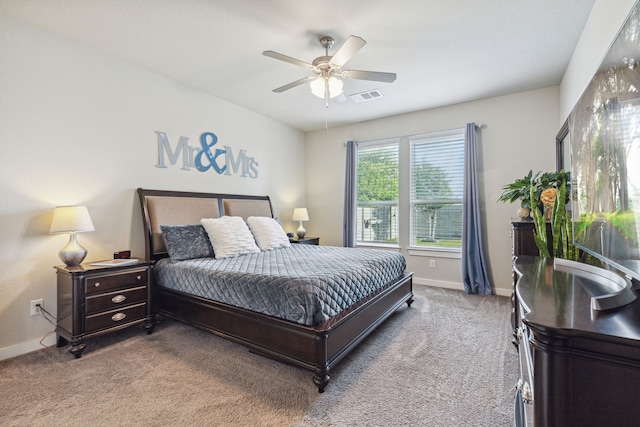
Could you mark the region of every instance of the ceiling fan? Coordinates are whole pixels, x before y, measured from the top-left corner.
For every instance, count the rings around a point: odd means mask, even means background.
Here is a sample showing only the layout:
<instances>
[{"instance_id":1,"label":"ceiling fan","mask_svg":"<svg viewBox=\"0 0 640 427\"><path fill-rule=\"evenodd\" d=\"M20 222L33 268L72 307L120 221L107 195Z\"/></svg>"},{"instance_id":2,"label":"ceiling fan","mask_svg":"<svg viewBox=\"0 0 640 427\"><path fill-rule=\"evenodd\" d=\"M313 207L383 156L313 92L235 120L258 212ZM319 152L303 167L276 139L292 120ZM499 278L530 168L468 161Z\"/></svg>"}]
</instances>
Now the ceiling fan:
<instances>
[{"instance_id":1,"label":"ceiling fan","mask_svg":"<svg viewBox=\"0 0 640 427\"><path fill-rule=\"evenodd\" d=\"M331 57L328 50L334 45L334 38L327 36L320 38L320 43L325 49L325 55L317 57L310 63L305 62L273 51L263 51L263 55L302 67L313 72L313 75L298 80L277 88L272 92L280 93L306 83L310 83L312 94L324 99L328 106L328 99L342 94L343 82L339 78L365 80L390 83L396 80L396 73L353 70L343 70L342 68L367 42L360 37L350 35Z\"/></svg>"}]
</instances>

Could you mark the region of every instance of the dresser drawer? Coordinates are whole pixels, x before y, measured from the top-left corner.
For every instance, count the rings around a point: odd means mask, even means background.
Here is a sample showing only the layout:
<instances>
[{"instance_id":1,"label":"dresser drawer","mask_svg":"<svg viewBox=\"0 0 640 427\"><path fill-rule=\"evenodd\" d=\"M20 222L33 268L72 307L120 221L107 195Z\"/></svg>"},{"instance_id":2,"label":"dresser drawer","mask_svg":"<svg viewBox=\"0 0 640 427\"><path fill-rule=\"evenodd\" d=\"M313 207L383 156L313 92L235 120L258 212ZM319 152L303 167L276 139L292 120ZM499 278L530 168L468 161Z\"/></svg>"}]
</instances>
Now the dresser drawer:
<instances>
[{"instance_id":1,"label":"dresser drawer","mask_svg":"<svg viewBox=\"0 0 640 427\"><path fill-rule=\"evenodd\" d=\"M100 311L111 310L129 305L146 301L147 295L147 287L143 285L138 287L94 295L86 298L86 313L90 314Z\"/></svg>"},{"instance_id":2,"label":"dresser drawer","mask_svg":"<svg viewBox=\"0 0 640 427\"><path fill-rule=\"evenodd\" d=\"M147 307L146 303L143 303L127 307L120 310L114 310L87 316L85 322L86 322L85 327L86 333L89 333L103 329L111 328L116 326L145 318Z\"/></svg>"},{"instance_id":3,"label":"dresser drawer","mask_svg":"<svg viewBox=\"0 0 640 427\"><path fill-rule=\"evenodd\" d=\"M141 270L123 272L123 273L95 276L90 277L85 280L85 292L88 294L107 291L113 289L121 288L129 286L142 285L147 284L147 272L146 268Z\"/></svg>"}]
</instances>

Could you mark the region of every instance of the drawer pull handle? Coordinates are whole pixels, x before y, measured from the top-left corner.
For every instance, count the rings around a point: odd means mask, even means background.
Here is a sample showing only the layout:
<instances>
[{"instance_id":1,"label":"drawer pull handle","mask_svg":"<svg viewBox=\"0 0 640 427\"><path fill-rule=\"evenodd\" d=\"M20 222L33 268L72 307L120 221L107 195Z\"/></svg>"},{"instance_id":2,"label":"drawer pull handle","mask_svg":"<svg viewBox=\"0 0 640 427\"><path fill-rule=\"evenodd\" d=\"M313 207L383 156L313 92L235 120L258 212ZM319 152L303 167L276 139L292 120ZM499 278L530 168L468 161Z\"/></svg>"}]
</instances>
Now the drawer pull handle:
<instances>
[{"instance_id":1,"label":"drawer pull handle","mask_svg":"<svg viewBox=\"0 0 640 427\"><path fill-rule=\"evenodd\" d=\"M116 303L121 303L126 300L126 296L122 295L115 295L111 300L112 302L118 304Z\"/></svg>"},{"instance_id":2,"label":"drawer pull handle","mask_svg":"<svg viewBox=\"0 0 640 427\"><path fill-rule=\"evenodd\" d=\"M138 280L141 280L142 277L139 275L137 277Z\"/></svg>"},{"instance_id":3,"label":"drawer pull handle","mask_svg":"<svg viewBox=\"0 0 640 427\"><path fill-rule=\"evenodd\" d=\"M122 313L116 313L111 317L113 321L119 321L123 320L126 316L126 314Z\"/></svg>"},{"instance_id":4,"label":"drawer pull handle","mask_svg":"<svg viewBox=\"0 0 640 427\"><path fill-rule=\"evenodd\" d=\"M94 285L95 287L99 287L100 286L100 282L96 282Z\"/></svg>"}]
</instances>

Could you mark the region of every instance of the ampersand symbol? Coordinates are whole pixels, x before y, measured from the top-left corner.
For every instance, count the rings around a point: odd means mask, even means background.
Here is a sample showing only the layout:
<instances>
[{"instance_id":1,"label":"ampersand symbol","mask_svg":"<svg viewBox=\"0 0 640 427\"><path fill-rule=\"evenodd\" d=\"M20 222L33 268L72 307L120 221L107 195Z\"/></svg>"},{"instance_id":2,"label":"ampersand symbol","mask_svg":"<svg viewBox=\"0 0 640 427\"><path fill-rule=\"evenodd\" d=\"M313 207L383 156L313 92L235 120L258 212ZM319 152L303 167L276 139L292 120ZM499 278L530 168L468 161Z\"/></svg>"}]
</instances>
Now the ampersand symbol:
<instances>
[{"instance_id":1,"label":"ampersand symbol","mask_svg":"<svg viewBox=\"0 0 640 427\"><path fill-rule=\"evenodd\" d=\"M225 150L217 149L215 150L215 154L211 152L211 148L217 143L218 139L214 133L206 132L201 135L200 142L202 150L198 152L195 158L195 166L199 171L204 172L213 167L218 174L224 173L227 167L226 165L220 168L216 160L218 156L225 153ZM202 157L204 154L207 158L209 164L205 166L202 162ZM211 137L211 142L208 142L208 137Z\"/></svg>"}]
</instances>

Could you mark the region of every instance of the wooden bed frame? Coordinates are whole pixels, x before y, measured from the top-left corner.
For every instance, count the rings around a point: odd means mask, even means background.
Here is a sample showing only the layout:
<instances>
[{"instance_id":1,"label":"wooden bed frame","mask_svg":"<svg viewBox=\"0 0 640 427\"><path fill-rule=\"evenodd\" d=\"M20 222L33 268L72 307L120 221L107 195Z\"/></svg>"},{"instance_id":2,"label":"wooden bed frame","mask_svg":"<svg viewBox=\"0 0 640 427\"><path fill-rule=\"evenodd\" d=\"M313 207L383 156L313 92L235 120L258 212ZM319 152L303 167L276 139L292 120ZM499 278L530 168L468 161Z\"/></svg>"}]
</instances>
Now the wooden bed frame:
<instances>
[{"instance_id":1,"label":"wooden bed frame","mask_svg":"<svg viewBox=\"0 0 640 427\"><path fill-rule=\"evenodd\" d=\"M381 290L321 324L313 326L307 326L188 294L160 287L153 287L152 307L153 315L158 314L184 322L246 346L252 351L279 361L308 369L314 373L313 381L321 394L330 380L329 371L358 344L397 309L406 302L409 307L413 301L412 274L407 272ZM159 225L199 224L201 218L234 215L246 218L251 215L274 216L269 196L255 196L151 190L139 188L138 193L142 210L147 258L154 261L167 256Z\"/></svg>"}]
</instances>

